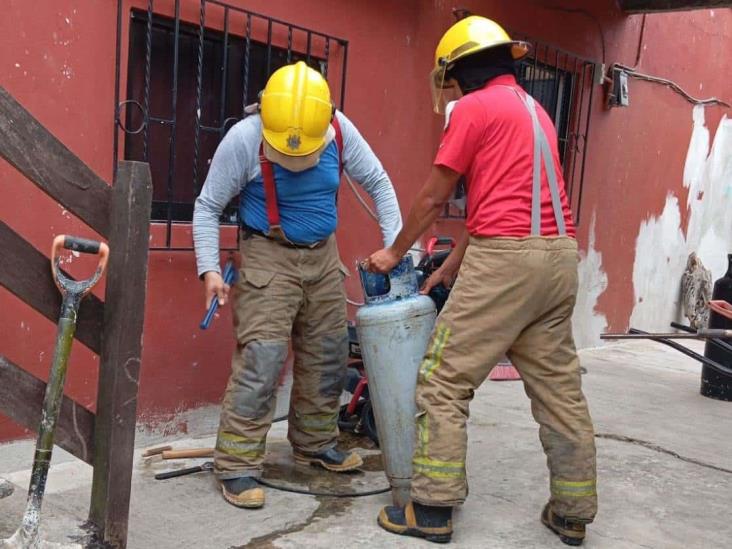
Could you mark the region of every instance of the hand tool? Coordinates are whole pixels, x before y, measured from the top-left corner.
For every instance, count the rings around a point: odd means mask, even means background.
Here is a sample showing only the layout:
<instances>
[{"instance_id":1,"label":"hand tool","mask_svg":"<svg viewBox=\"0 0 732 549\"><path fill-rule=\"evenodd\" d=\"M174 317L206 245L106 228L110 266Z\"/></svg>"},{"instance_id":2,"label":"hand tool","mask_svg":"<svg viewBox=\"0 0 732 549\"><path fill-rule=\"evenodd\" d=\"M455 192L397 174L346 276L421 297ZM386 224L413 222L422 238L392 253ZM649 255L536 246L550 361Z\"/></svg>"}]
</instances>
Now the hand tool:
<instances>
[{"instance_id":1,"label":"hand tool","mask_svg":"<svg viewBox=\"0 0 732 549\"><path fill-rule=\"evenodd\" d=\"M173 470L156 474L154 478L157 480L163 480L187 475L200 472L207 471L205 472L213 471L214 467L214 463L209 461L197 466L192 467L178 470Z\"/></svg>"},{"instance_id":2,"label":"hand tool","mask_svg":"<svg viewBox=\"0 0 732 549\"><path fill-rule=\"evenodd\" d=\"M219 306L217 296L214 296L211 301L209 308L204 318L199 325L200 329L204 330L208 328ZM236 277L236 270L233 258L230 258L226 263L223 274L223 279L225 284L230 285L233 283Z\"/></svg>"},{"instance_id":3,"label":"hand tool","mask_svg":"<svg viewBox=\"0 0 732 549\"><path fill-rule=\"evenodd\" d=\"M43 404L42 418L39 427L26 508L21 525L11 538L0 541L0 547L36 547L40 544L39 536L40 512L53 449L55 429L63 396L63 388L76 326L77 314L81 301L91 290L99 280L105 269L110 251L106 244L86 239L59 234L53 241L51 256L51 267L53 279L63 297L57 333L56 344ZM68 277L61 271L59 254L63 248L83 253L100 255L98 265L93 275L85 280L77 281Z\"/></svg>"},{"instance_id":4,"label":"hand tool","mask_svg":"<svg viewBox=\"0 0 732 549\"><path fill-rule=\"evenodd\" d=\"M193 448L189 449L185 449L162 451L162 457L164 460L173 459L194 458L213 457L214 449L212 448Z\"/></svg>"},{"instance_id":5,"label":"hand tool","mask_svg":"<svg viewBox=\"0 0 732 549\"><path fill-rule=\"evenodd\" d=\"M724 375L732 375L732 369L698 353L672 340L673 339L708 339L719 344L726 344L716 334L720 332L728 332L732 334L732 330L706 329L688 332L684 334L675 333L667 334L649 333L638 329L630 328L628 334L602 334L601 339L649 339L666 345L702 363L712 369ZM702 331L703 337L699 336ZM667 337L668 335L676 337ZM682 336L690 336L685 338Z\"/></svg>"},{"instance_id":6,"label":"hand tool","mask_svg":"<svg viewBox=\"0 0 732 549\"><path fill-rule=\"evenodd\" d=\"M631 330L629 333L605 333L600 335L601 339L613 340L618 339L732 339L732 330L718 329L700 329L694 332L688 332L680 333L676 332L664 333L649 333Z\"/></svg>"},{"instance_id":7,"label":"hand tool","mask_svg":"<svg viewBox=\"0 0 732 549\"><path fill-rule=\"evenodd\" d=\"M732 344L729 343L721 339L714 338L708 340L715 346L719 348L732 354ZM671 322L671 327L689 333L696 333L696 329L686 325L679 323L675 322Z\"/></svg>"},{"instance_id":8,"label":"hand tool","mask_svg":"<svg viewBox=\"0 0 732 549\"><path fill-rule=\"evenodd\" d=\"M164 446L156 447L148 449L142 454L142 457L145 458L151 457L162 454L164 451L168 451L173 449L173 447L169 445Z\"/></svg>"}]
</instances>

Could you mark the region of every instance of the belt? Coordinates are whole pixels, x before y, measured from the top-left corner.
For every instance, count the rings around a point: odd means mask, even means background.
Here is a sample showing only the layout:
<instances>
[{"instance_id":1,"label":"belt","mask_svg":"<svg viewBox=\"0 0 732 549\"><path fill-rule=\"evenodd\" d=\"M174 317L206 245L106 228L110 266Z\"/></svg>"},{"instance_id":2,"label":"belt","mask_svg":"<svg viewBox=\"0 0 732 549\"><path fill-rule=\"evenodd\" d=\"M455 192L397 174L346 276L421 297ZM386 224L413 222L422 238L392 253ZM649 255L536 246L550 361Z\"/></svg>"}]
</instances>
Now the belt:
<instances>
[{"instance_id":1,"label":"belt","mask_svg":"<svg viewBox=\"0 0 732 549\"><path fill-rule=\"evenodd\" d=\"M325 245L329 238L326 238L309 244L292 242L288 240L284 240L277 238L275 238L263 232L252 228L246 225L242 224L241 228L243 233L243 237L245 240L250 238L254 235L262 237L286 247L300 249L316 249Z\"/></svg>"}]
</instances>

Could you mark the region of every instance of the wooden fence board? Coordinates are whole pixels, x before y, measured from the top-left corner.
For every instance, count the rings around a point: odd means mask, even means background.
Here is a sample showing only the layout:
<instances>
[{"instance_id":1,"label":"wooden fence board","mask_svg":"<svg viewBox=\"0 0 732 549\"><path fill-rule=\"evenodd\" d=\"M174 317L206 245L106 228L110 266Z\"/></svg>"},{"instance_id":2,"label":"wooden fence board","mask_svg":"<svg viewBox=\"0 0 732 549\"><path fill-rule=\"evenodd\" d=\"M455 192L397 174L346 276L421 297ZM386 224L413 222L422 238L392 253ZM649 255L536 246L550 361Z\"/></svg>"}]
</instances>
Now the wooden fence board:
<instances>
[{"instance_id":1,"label":"wooden fence board","mask_svg":"<svg viewBox=\"0 0 732 549\"><path fill-rule=\"evenodd\" d=\"M0 85L0 155L46 193L83 221L102 236L107 238L110 228L110 213L111 187L94 172L41 124Z\"/></svg>"},{"instance_id":2,"label":"wooden fence board","mask_svg":"<svg viewBox=\"0 0 732 549\"><path fill-rule=\"evenodd\" d=\"M47 384L5 358L0 354L0 411L23 426L36 431L41 420L43 400ZM54 443L87 463L92 464L95 449L93 436L95 420L94 414L70 398L64 395L56 429Z\"/></svg>"},{"instance_id":3,"label":"wooden fence board","mask_svg":"<svg viewBox=\"0 0 732 549\"><path fill-rule=\"evenodd\" d=\"M53 281L50 268L50 260L0 220L0 247L3 259L0 263L0 284L37 311L54 323L58 322L62 298ZM77 319L75 338L92 350L96 354L100 354L103 327L104 303L91 293L82 300Z\"/></svg>"}]
</instances>

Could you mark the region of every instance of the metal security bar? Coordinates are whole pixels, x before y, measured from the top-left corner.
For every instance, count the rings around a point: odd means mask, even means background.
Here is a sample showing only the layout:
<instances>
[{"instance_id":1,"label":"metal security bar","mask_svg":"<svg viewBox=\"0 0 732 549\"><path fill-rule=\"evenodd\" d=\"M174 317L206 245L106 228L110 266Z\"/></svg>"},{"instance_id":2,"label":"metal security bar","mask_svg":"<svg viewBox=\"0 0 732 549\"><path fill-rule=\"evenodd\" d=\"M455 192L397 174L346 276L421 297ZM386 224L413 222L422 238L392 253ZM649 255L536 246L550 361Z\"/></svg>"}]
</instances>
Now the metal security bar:
<instances>
[{"instance_id":1,"label":"metal security bar","mask_svg":"<svg viewBox=\"0 0 732 549\"><path fill-rule=\"evenodd\" d=\"M117 162L121 135L124 159L149 161L153 179L152 220L166 223L165 245L151 249L192 249L172 247L173 227L176 223L190 224L195 200L205 179L210 161L216 148L228 129L245 116L245 107L255 102L269 75L283 65L302 60L327 77L339 110L344 108L348 44L346 40L295 24L250 11L219 0L152 0L126 13L122 6L130 0L118 0L116 84L114 161ZM121 100L123 19L129 15L129 40L125 99ZM222 223L237 223L237 204L232 202L222 216ZM182 11L188 14L191 7L196 8L197 20L181 18Z\"/></svg>"},{"instance_id":2,"label":"metal security bar","mask_svg":"<svg viewBox=\"0 0 732 549\"><path fill-rule=\"evenodd\" d=\"M540 103L552 118L557 129L560 158L562 162L567 195L576 223L580 223L588 139L595 86L594 82L597 63L547 44L533 40L511 30L510 36L531 43L531 54L519 63L518 72L518 80L522 87ZM448 203L442 217L455 218L463 217L465 212Z\"/></svg>"}]
</instances>

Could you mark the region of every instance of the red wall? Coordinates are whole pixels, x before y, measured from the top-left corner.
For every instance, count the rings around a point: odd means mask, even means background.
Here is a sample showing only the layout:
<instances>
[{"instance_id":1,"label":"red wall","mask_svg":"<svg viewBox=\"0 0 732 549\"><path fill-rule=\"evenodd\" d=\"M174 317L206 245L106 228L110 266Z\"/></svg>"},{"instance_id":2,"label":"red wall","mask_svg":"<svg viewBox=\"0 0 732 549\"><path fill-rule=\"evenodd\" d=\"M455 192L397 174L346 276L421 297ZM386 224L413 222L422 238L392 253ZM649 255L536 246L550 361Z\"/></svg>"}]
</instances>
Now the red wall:
<instances>
[{"instance_id":1,"label":"red wall","mask_svg":"<svg viewBox=\"0 0 732 549\"><path fill-rule=\"evenodd\" d=\"M236 5L349 39L346 109L387 168L395 184L404 214L426 175L439 135L442 120L431 114L427 77L437 39L451 22L450 3L438 0L348 2L324 0L297 3L281 0L231 0ZM116 3L87 0L6 1L0 27L0 83L99 175L110 181L112 164ZM631 82L631 108L606 112L598 100L592 115L580 239L584 246L593 212L597 218L597 247L603 254L610 285L598 304L614 328L624 328L633 303L632 268L638 223L648 214L659 212L669 188L681 195L681 174L691 128L691 106L672 92L654 84ZM192 252L152 253L150 261L139 413L146 424L164 420L189 407L218 401L225 385L233 345L228 307L207 333L196 328L203 313L202 286L197 282ZM648 16L640 69L675 79L683 86L702 95L730 96L732 62L728 53L732 29L732 10L716 10L714 19L708 11ZM510 3L497 1L464 1L463 5L531 36L589 58L601 58L599 25L605 38L606 62L634 63L642 18L618 14L613 1L562 2L563 7L587 9L588 13L564 12L541 8L539 3L519 0ZM56 233L95 234L70 216L5 163L0 161L0 217L44 252ZM45 379L55 337L55 327L0 287L0 353ZM338 236L344 262L350 266L379 245L379 231L346 189L341 194L341 223ZM66 392L90 408L95 402L97 356L75 343ZM0 415L0 440L21 436L25 432ZM197 22L197 2L184 1L183 17ZM173 0L156 0L156 11L170 13ZM346 281L350 297L360 299L356 278ZM713 129L721 112L709 108L708 121ZM453 232L456 222L442 222L438 231ZM125 12L133 5L144 8L147 2L125 0ZM73 264L69 270L83 274L83 264ZM190 238L186 229L179 236L184 242Z\"/></svg>"}]
</instances>

